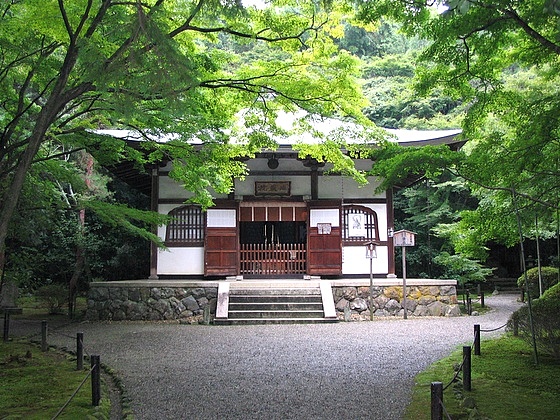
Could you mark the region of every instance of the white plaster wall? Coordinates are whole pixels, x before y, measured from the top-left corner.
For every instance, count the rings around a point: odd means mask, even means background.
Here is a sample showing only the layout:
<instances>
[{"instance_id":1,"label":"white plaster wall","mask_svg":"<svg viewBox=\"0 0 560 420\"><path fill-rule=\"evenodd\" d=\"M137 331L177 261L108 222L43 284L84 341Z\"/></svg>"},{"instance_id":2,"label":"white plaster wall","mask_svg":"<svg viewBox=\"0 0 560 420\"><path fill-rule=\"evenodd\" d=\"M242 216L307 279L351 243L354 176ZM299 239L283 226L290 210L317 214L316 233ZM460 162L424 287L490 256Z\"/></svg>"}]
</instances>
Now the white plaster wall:
<instances>
[{"instance_id":1,"label":"white plaster wall","mask_svg":"<svg viewBox=\"0 0 560 420\"><path fill-rule=\"evenodd\" d=\"M323 175L319 177L318 186L319 199L337 199L364 198L368 199L379 198L386 198L386 194L384 192L380 193L376 193L375 190L379 184L376 178L372 177L368 178L369 184L361 187L352 179L347 177Z\"/></svg>"},{"instance_id":2,"label":"white plaster wall","mask_svg":"<svg viewBox=\"0 0 560 420\"><path fill-rule=\"evenodd\" d=\"M185 189L182 185L174 180L168 176L162 176L164 175L158 177L159 183L159 199L175 199L186 200L194 195ZM215 198L226 198L228 194L217 194L214 190L210 189L211 194Z\"/></svg>"},{"instance_id":3,"label":"white plaster wall","mask_svg":"<svg viewBox=\"0 0 560 420\"><path fill-rule=\"evenodd\" d=\"M157 275L202 275L204 272L204 247L170 247L166 250L158 250ZM173 209L182 205L180 204L159 204L159 213L163 214L167 214ZM158 226L158 235L163 241L165 238L166 230L166 226Z\"/></svg>"},{"instance_id":4,"label":"white plaster wall","mask_svg":"<svg viewBox=\"0 0 560 420\"><path fill-rule=\"evenodd\" d=\"M375 211L377 215L378 221L379 241L388 241L387 228L388 225L387 220L387 208L386 204L379 204L361 204L365 207L370 208Z\"/></svg>"},{"instance_id":5,"label":"white plaster wall","mask_svg":"<svg viewBox=\"0 0 560 420\"><path fill-rule=\"evenodd\" d=\"M158 264L157 271L158 275L202 275L204 272L204 248L192 247L185 248L181 247L172 247L167 250L158 250Z\"/></svg>"},{"instance_id":6,"label":"white plaster wall","mask_svg":"<svg viewBox=\"0 0 560 420\"><path fill-rule=\"evenodd\" d=\"M278 158L278 168L271 170L273 169L268 168L268 159L262 158L255 158L257 159L252 159L246 162L249 170L256 171L269 171L272 175L276 172L283 171L308 171L309 169L304 166L302 162L296 159L292 158ZM275 154L271 151L270 155L272 156Z\"/></svg>"},{"instance_id":7,"label":"white plaster wall","mask_svg":"<svg viewBox=\"0 0 560 420\"><path fill-rule=\"evenodd\" d=\"M361 274L369 276L370 270L369 266L370 261L366 256L365 246L344 246L342 252L342 271L343 275L351 275ZM384 246L377 246L377 257L372 260L372 268L373 274L382 274L386 275L388 272L388 247Z\"/></svg>"},{"instance_id":8,"label":"white plaster wall","mask_svg":"<svg viewBox=\"0 0 560 420\"><path fill-rule=\"evenodd\" d=\"M186 199L190 196L192 196L192 194L184 189L181 185L174 180L167 176L159 176L159 199Z\"/></svg>"}]
</instances>

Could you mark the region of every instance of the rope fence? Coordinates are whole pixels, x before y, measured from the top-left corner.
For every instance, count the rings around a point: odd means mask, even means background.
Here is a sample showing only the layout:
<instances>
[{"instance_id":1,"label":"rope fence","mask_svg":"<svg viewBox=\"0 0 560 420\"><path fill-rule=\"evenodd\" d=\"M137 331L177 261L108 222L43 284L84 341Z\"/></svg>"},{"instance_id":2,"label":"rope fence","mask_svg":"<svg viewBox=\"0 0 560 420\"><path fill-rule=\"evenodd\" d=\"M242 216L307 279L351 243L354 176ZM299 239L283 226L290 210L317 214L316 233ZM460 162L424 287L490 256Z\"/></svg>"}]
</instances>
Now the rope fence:
<instances>
[{"instance_id":1,"label":"rope fence","mask_svg":"<svg viewBox=\"0 0 560 420\"><path fill-rule=\"evenodd\" d=\"M81 388L87 379L91 376L92 392L92 406L99 406L101 397L100 374L100 355L90 355L85 349L83 338L83 332L77 332L75 337L76 341L76 357L77 363L76 370L80 371L83 370L84 353L88 356L91 362L91 368L86 377L82 382L63 407L62 407L54 418L58 417L66 407L73 399ZM42 348L48 349L47 341L48 329L46 321L42 321ZM64 333L56 331L53 331L53 335L55 334L67 338L74 339L74 337Z\"/></svg>"},{"instance_id":2,"label":"rope fence","mask_svg":"<svg viewBox=\"0 0 560 420\"><path fill-rule=\"evenodd\" d=\"M431 382L431 420L443 420L444 418L451 419L445 407L443 400L443 392L453 384L458 382L459 378L462 380L463 391L471 391L471 352L474 348L474 354L480 356L480 346L481 332L493 332L506 327L509 324L507 323L498 327L490 329L481 329L479 324L474 324L474 339L472 345L463 347L463 357L461 363L458 367L452 379L444 387L442 382ZM460 378L461 373L462 377Z\"/></svg>"},{"instance_id":3,"label":"rope fence","mask_svg":"<svg viewBox=\"0 0 560 420\"><path fill-rule=\"evenodd\" d=\"M92 372L97 368L97 364L90 369L85 377L77 388L62 407L59 410L52 418L52 420L53 420L57 419L64 410L70 403L74 398L83 386L87 380L92 374Z\"/></svg>"},{"instance_id":4,"label":"rope fence","mask_svg":"<svg viewBox=\"0 0 560 420\"><path fill-rule=\"evenodd\" d=\"M66 338L76 340L76 349L75 353L77 362L76 367L77 372L84 370L84 353L90 359L91 367L82 381L65 403L52 418L52 420L57 419L73 400L89 378L91 378L92 406L99 406L101 398L101 382L100 378L101 364L99 355L90 355L85 348L84 343L84 337L83 332L77 332L75 337L55 330L49 331L48 325L47 321L41 321L41 350L46 353L49 348L48 341L48 337L55 335ZM40 334L32 334L28 338L30 340Z\"/></svg>"}]
</instances>

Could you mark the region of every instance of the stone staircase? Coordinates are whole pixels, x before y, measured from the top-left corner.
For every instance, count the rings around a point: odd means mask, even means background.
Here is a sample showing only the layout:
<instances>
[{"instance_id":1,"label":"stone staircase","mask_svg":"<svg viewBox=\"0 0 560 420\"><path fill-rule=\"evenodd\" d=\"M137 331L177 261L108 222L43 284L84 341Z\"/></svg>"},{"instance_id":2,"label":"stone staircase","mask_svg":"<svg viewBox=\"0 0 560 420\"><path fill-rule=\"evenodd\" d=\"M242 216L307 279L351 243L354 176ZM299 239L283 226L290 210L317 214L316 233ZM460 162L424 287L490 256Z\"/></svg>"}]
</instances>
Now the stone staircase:
<instances>
[{"instance_id":1,"label":"stone staircase","mask_svg":"<svg viewBox=\"0 0 560 420\"><path fill-rule=\"evenodd\" d=\"M219 284L217 309L214 323L222 325L247 324L313 323L328 323L337 322L330 282L316 281L243 281L239 282L223 282Z\"/></svg>"}]
</instances>

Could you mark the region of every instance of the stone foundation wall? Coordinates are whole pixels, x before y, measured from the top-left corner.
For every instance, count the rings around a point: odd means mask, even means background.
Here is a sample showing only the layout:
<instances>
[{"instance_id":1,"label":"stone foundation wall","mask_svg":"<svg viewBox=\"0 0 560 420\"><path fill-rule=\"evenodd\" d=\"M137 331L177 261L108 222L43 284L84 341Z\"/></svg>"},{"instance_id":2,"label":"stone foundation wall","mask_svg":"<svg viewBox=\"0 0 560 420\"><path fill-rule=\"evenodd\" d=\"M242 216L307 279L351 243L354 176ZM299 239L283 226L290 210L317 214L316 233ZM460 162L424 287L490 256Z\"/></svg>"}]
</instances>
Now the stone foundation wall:
<instances>
[{"instance_id":1,"label":"stone foundation wall","mask_svg":"<svg viewBox=\"0 0 560 420\"><path fill-rule=\"evenodd\" d=\"M211 315L215 313L217 297L217 287L155 287L151 286L143 287L125 287L118 285L105 285L101 282L101 286L97 285L91 288L88 297L88 302L86 318L93 321L102 320L134 320L138 321L145 320L151 321L162 320L183 320L191 322L197 322L202 319L205 308L209 307Z\"/></svg>"},{"instance_id":2,"label":"stone foundation wall","mask_svg":"<svg viewBox=\"0 0 560 420\"><path fill-rule=\"evenodd\" d=\"M446 285L426 285L424 286L411 286L406 288L407 297L406 302L407 316L460 316L460 310L457 299L456 286ZM338 318L347 321L370 319L370 312L369 303L370 290L369 286L333 286L333 295ZM395 285L387 286L374 285L372 298L374 317L404 316L403 302L403 287Z\"/></svg>"},{"instance_id":3,"label":"stone foundation wall","mask_svg":"<svg viewBox=\"0 0 560 420\"><path fill-rule=\"evenodd\" d=\"M143 281L92 283L88 297L86 317L90 321L107 320L118 321L122 320L145 321L176 320L187 323L202 322L205 310L209 312L210 318L214 317L216 309L219 282ZM407 287L407 315L412 316L459 316L460 312L456 294L456 282L451 283L443 281L438 285L420 284L424 281L417 281ZM369 298L369 287L365 281L354 282L350 281L333 281L332 286L333 296L338 318L347 321L370 320ZM402 302L402 286L394 283L373 285L373 303L374 317L402 317L404 313Z\"/></svg>"}]
</instances>

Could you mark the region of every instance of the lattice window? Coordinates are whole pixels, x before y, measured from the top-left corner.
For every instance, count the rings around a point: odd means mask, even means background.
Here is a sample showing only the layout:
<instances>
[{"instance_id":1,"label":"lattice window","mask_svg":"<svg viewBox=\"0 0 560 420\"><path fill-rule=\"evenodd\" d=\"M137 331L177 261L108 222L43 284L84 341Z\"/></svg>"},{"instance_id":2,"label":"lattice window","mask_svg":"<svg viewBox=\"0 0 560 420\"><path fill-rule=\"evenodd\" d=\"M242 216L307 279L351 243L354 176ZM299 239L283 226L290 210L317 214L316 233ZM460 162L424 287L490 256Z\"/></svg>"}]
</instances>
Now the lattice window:
<instances>
[{"instance_id":1,"label":"lattice window","mask_svg":"<svg viewBox=\"0 0 560 420\"><path fill-rule=\"evenodd\" d=\"M362 206L352 205L352 206L343 206L343 243L350 245L355 244L362 244L368 241L379 241L379 237L377 215L375 211L367 207Z\"/></svg>"},{"instance_id":2,"label":"lattice window","mask_svg":"<svg viewBox=\"0 0 560 420\"><path fill-rule=\"evenodd\" d=\"M171 247L195 247L204 246L204 229L205 221L202 209L198 206L191 205L175 208L167 214L172 218L167 226L165 242L165 245Z\"/></svg>"}]
</instances>

